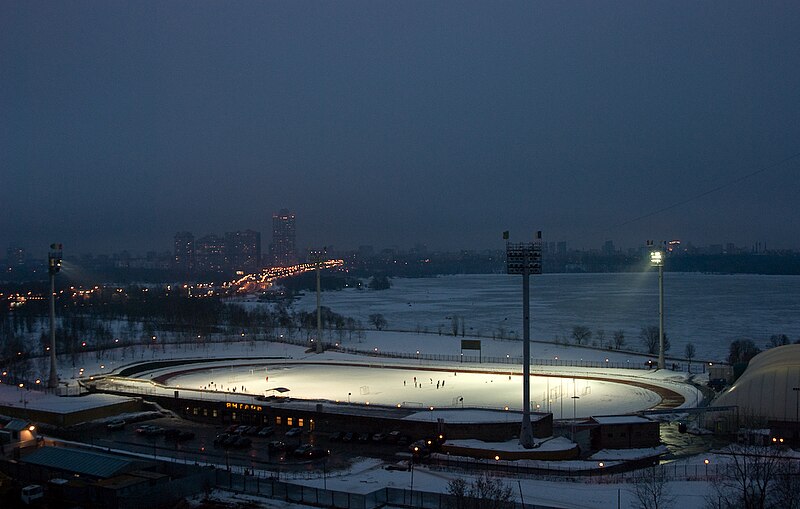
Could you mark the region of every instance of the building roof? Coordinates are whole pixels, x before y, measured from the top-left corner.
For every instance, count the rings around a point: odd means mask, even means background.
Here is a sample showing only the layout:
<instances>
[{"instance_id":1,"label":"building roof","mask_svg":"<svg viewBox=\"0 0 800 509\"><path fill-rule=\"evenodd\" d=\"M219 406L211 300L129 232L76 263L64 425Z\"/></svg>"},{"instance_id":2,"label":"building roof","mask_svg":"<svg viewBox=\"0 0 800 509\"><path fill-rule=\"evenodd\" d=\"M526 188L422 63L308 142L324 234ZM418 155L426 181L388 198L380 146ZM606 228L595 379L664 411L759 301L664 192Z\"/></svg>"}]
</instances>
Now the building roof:
<instances>
[{"instance_id":1,"label":"building roof","mask_svg":"<svg viewBox=\"0 0 800 509\"><path fill-rule=\"evenodd\" d=\"M599 424L604 425L633 424L652 423L653 421L644 417L633 415L621 415L619 416L603 416L591 417L591 419Z\"/></svg>"},{"instance_id":2,"label":"building roof","mask_svg":"<svg viewBox=\"0 0 800 509\"><path fill-rule=\"evenodd\" d=\"M28 421L23 420L19 419L13 419L2 429L9 431L21 431L27 429L29 425Z\"/></svg>"},{"instance_id":3,"label":"building roof","mask_svg":"<svg viewBox=\"0 0 800 509\"><path fill-rule=\"evenodd\" d=\"M761 353L752 359L742 376L725 392L714 401L714 406L739 405L740 416L749 417L759 417L776 420L794 421L800 411L797 406L800 396L793 388L800 388L800 345L793 344L773 348Z\"/></svg>"},{"instance_id":4,"label":"building roof","mask_svg":"<svg viewBox=\"0 0 800 509\"><path fill-rule=\"evenodd\" d=\"M94 452L61 447L43 447L23 457L22 462L98 478L108 478L137 468L141 466L140 462L116 456Z\"/></svg>"}]
</instances>

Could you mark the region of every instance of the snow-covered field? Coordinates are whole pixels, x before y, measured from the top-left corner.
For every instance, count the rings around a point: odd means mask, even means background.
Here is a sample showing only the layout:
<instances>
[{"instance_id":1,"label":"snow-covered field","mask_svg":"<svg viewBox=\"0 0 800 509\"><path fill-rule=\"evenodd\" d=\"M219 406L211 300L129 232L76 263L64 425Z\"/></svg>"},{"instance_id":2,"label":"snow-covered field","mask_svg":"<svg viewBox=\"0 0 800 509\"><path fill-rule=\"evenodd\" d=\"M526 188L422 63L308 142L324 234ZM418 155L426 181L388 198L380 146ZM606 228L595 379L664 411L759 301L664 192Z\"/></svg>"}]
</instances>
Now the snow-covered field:
<instances>
[{"instance_id":1,"label":"snow-covered field","mask_svg":"<svg viewBox=\"0 0 800 509\"><path fill-rule=\"evenodd\" d=\"M665 276L665 329L672 344L670 354L682 357L687 343L695 345L698 359L721 361L726 357L730 341L750 337L762 349L771 334L786 334L794 341L800 338L800 325L796 311L800 306L800 276L728 275L667 272ZM444 276L429 278L394 278L390 289L382 291L349 289L323 293L323 304L339 314L356 318L369 327L368 315L382 313L391 329L432 332L431 344L437 340L437 332L450 333L453 316L463 318L466 334L488 337L503 335L522 337L521 277L502 274L490 274ZM639 273L570 274L548 274L531 278L531 332L534 339L550 342L558 338L571 340L571 329L578 324L594 331L589 343L600 342L597 331L604 330L606 343L618 329L624 331L627 348L643 349L638 336L642 326L658 325L658 287L656 271L649 270ZM315 295L310 291L295 304L295 309L309 311L316 307Z\"/></svg>"}]
</instances>

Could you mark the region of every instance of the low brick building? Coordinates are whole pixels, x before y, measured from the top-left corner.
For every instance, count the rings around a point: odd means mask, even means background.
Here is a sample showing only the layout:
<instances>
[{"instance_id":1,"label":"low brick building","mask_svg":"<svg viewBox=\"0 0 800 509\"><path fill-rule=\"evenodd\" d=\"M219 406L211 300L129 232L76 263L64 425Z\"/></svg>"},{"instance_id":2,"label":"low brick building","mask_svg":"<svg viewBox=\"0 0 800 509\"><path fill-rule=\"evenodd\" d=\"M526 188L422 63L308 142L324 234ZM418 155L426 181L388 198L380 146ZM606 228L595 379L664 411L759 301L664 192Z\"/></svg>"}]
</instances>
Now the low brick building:
<instances>
[{"instance_id":1,"label":"low brick building","mask_svg":"<svg viewBox=\"0 0 800 509\"><path fill-rule=\"evenodd\" d=\"M592 450L613 449L640 448L656 447L660 445L659 422L644 417L633 415L622 415L620 416L599 416L590 418L591 427L591 446Z\"/></svg>"}]
</instances>

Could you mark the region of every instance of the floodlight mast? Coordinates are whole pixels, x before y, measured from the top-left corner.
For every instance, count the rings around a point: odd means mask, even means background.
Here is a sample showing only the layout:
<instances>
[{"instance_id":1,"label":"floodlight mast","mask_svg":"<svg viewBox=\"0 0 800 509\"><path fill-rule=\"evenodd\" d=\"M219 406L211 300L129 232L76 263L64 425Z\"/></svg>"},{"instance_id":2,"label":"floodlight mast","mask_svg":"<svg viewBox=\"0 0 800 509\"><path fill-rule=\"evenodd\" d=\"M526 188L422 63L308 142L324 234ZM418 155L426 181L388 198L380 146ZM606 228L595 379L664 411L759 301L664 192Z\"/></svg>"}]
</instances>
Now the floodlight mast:
<instances>
[{"instance_id":1,"label":"floodlight mast","mask_svg":"<svg viewBox=\"0 0 800 509\"><path fill-rule=\"evenodd\" d=\"M56 389L58 385L58 377L56 361L55 320L55 275L60 271L62 263L62 244L58 243L53 243L50 247L51 249L48 255L48 271L50 278L50 370L48 384L48 388L52 389Z\"/></svg>"},{"instance_id":2,"label":"floodlight mast","mask_svg":"<svg viewBox=\"0 0 800 509\"><path fill-rule=\"evenodd\" d=\"M542 273L541 260L541 231L537 231L535 242L527 243L515 243L507 242L507 273L512 274L521 274L523 278L523 415L519 439L520 444L525 448L533 448L535 444L532 431L530 416L530 301L529 275ZM504 239L508 240L509 236L507 230L503 235Z\"/></svg>"},{"instance_id":3,"label":"floodlight mast","mask_svg":"<svg viewBox=\"0 0 800 509\"><path fill-rule=\"evenodd\" d=\"M663 274L665 253L663 249L657 248L652 240L648 240L647 245L650 250L650 259L651 265L658 268L659 292L659 346L658 369L665 369L664 338L664 301Z\"/></svg>"}]
</instances>

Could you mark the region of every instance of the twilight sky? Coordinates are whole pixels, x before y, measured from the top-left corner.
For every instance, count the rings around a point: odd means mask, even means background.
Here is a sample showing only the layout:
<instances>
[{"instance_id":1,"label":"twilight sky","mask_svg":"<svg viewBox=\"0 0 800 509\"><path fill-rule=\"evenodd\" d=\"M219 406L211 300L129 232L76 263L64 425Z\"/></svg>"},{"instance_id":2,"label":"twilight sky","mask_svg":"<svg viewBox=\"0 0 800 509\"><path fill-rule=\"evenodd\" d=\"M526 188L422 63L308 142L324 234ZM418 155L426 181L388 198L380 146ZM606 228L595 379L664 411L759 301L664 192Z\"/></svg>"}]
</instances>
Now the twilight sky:
<instances>
[{"instance_id":1,"label":"twilight sky","mask_svg":"<svg viewBox=\"0 0 800 509\"><path fill-rule=\"evenodd\" d=\"M800 2L674 1L667 2L275 1L130 1L32 2L0 1L0 250L16 244L40 255L53 240L65 243L65 253L170 250L174 232L187 229L197 236L249 228L261 231L267 249L273 212L285 207L297 213L298 245L349 248L364 244L408 248L419 241L432 249L502 248L501 231L512 230L512 240L527 240L540 228L546 240L565 240L575 247L597 247L607 238L624 247L650 239L681 238L697 245L730 242L745 246L764 240L770 248L800 248Z\"/></svg>"}]
</instances>

